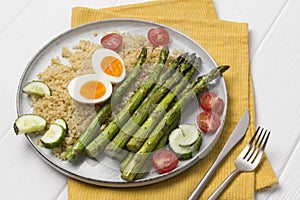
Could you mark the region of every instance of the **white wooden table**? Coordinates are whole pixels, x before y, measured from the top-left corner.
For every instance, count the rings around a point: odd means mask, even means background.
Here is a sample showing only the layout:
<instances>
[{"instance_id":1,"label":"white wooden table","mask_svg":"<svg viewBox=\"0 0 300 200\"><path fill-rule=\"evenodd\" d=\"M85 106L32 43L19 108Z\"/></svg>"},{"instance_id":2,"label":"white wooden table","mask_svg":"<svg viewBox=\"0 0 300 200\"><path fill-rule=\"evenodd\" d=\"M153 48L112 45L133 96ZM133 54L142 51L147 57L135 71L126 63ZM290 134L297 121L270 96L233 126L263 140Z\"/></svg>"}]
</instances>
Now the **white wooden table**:
<instances>
[{"instance_id":1,"label":"white wooden table","mask_svg":"<svg viewBox=\"0 0 300 200\"><path fill-rule=\"evenodd\" d=\"M266 152L279 180L280 184L272 189L267 191L257 193L257 199L300 199L299 189L300 185L299 161L300 153L300 77L300 33L300 0L245 0L241 1L233 0L214 0L218 15L220 19L248 23L250 31L250 51L251 67L254 83L256 106L256 125L262 125L272 130L272 136ZM16 111L15 98L19 79L24 68L36 51L49 41L53 37L70 28L71 10L73 6L83 6L97 8L108 7L116 5L129 4L127 0L77 1L70 1L53 0L49 1L27 0L13 0L7 1L1 0L2 4L0 8L0 55L1 60L0 73L0 97L1 101L0 108L0 150L1 154L0 169L0 199L32 199L53 199L60 200L67 199L67 177L56 171L39 158L24 137L16 137L12 129L12 124L16 117ZM144 0L134 0L129 3L141 2Z\"/></svg>"}]
</instances>

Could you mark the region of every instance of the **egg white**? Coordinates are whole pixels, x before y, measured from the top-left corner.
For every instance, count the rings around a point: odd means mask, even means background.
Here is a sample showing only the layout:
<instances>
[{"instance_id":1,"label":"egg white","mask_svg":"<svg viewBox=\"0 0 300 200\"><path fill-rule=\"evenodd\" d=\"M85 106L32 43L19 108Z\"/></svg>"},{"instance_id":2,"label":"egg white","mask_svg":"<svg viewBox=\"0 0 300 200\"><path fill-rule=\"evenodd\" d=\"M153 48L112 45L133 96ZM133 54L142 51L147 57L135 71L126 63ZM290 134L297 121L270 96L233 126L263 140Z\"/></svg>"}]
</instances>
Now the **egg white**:
<instances>
[{"instance_id":1,"label":"egg white","mask_svg":"<svg viewBox=\"0 0 300 200\"><path fill-rule=\"evenodd\" d=\"M101 74L102 75L108 80L112 83L115 84L120 82L124 80L126 74L125 65L123 60L120 56L119 54L118 54L114 51L108 49L100 48L95 51L92 56L92 64L93 68L97 74ZM108 75L103 71L101 66L100 65L104 57L108 57L106 56L112 56L119 59L121 61L122 65L122 71L121 75L117 77Z\"/></svg>"},{"instance_id":2,"label":"egg white","mask_svg":"<svg viewBox=\"0 0 300 200\"><path fill-rule=\"evenodd\" d=\"M112 86L111 82L104 78L103 75L97 74L85 74L87 75L82 75L75 78L69 83L68 87L68 91L72 98L77 101L81 103L92 104L94 104L106 101L111 96L112 92ZM104 95L100 98L96 99L88 99L84 97L80 94L80 89L87 81L98 81L103 83L106 89L106 91Z\"/></svg>"}]
</instances>

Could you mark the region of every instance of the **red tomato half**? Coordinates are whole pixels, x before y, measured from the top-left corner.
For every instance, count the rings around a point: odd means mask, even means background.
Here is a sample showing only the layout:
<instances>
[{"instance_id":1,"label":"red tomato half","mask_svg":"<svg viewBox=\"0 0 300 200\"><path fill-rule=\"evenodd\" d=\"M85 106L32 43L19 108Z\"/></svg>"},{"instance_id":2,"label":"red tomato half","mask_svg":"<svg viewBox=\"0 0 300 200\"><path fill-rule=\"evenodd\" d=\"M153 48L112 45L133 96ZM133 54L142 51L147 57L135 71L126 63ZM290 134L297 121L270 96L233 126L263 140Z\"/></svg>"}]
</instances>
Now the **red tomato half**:
<instances>
[{"instance_id":1,"label":"red tomato half","mask_svg":"<svg viewBox=\"0 0 300 200\"><path fill-rule=\"evenodd\" d=\"M220 115L221 115L224 109L224 102L216 93L212 92L206 92L201 95L199 102L200 100L200 106L204 109L202 110L214 112Z\"/></svg>"},{"instance_id":2,"label":"red tomato half","mask_svg":"<svg viewBox=\"0 0 300 200\"><path fill-rule=\"evenodd\" d=\"M101 43L103 47L114 51L118 49L121 45L123 41L123 40L122 36L116 33L112 33L108 34L101 38Z\"/></svg>"},{"instance_id":3,"label":"red tomato half","mask_svg":"<svg viewBox=\"0 0 300 200\"><path fill-rule=\"evenodd\" d=\"M197 117L197 124L200 129L204 132L207 133L213 133L219 128L221 121L220 123L220 119L218 115L214 113L205 111L203 112L201 112Z\"/></svg>"},{"instance_id":4,"label":"red tomato half","mask_svg":"<svg viewBox=\"0 0 300 200\"><path fill-rule=\"evenodd\" d=\"M169 33L163 28L153 28L148 31L148 38L150 42L154 47L163 46L167 45L169 42Z\"/></svg>"},{"instance_id":5,"label":"red tomato half","mask_svg":"<svg viewBox=\"0 0 300 200\"><path fill-rule=\"evenodd\" d=\"M157 151L153 154L152 159L152 163L155 169L160 173L165 173L170 171L176 168L178 163L178 159L175 153L171 151L164 149Z\"/></svg>"}]
</instances>

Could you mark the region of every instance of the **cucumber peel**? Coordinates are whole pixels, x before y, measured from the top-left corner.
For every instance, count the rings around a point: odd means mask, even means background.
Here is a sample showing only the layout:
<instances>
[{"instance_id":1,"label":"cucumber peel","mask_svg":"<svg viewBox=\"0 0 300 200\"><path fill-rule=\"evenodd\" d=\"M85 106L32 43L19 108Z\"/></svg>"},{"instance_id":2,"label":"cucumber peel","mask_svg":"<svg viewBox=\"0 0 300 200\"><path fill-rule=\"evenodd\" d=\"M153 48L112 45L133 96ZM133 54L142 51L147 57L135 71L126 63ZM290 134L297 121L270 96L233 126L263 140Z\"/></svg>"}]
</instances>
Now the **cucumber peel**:
<instances>
[{"instance_id":1,"label":"cucumber peel","mask_svg":"<svg viewBox=\"0 0 300 200\"><path fill-rule=\"evenodd\" d=\"M59 125L63 127L65 130L67 134L68 131L68 127L67 123L64 119L60 118L58 119L56 119L54 123Z\"/></svg>"},{"instance_id":2,"label":"cucumber peel","mask_svg":"<svg viewBox=\"0 0 300 200\"><path fill-rule=\"evenodd\" d=\"M66 130L60 125L53 123L55 124L51 124L49 129L46 132L40 139L43 144L46 148L53 148L57 147L62 144L63 141L66 135Z\"/></svg>"}]
</instances>

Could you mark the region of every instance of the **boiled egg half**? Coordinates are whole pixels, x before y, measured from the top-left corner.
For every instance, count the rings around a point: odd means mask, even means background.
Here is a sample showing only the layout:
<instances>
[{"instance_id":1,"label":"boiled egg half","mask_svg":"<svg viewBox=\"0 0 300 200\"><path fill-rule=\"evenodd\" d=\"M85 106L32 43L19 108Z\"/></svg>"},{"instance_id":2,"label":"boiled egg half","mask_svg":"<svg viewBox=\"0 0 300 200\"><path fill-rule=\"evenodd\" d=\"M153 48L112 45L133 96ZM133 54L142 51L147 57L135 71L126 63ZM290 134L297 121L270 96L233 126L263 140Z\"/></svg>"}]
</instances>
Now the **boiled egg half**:
<instances>
[{"instance_id":1,"label":"boiled egg half","mask_svg":"<svg viewBox=\"0 0 300 200\"><path fill-rule=\"evenodd\" d=\"M68 91L72 98L77 101L81 103L93 104L103 102L105 101L111 96L112 92L112 86L111 82L104 78L102 75L98 74L85 74L87 75L82 75L75 78L69 83L68 87Z\"/></svg>"},{"instance_id":2,"label":"boiled egg half","mask_svg":"<svg viewBox=\"0 0 300 200\"><path fill-rule=\"evenodd\" d=\"M120 56L119 54L118 54L114 51L108 49L100 48L102 49L98 49L93 53L92 58L92 64L93 68L97 74L103 75L103 77L111 82L111 83L116 84L124 80L126 73L124 62Z\"/></svg>"}]
</instances>

